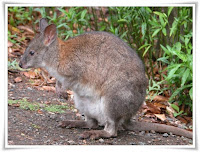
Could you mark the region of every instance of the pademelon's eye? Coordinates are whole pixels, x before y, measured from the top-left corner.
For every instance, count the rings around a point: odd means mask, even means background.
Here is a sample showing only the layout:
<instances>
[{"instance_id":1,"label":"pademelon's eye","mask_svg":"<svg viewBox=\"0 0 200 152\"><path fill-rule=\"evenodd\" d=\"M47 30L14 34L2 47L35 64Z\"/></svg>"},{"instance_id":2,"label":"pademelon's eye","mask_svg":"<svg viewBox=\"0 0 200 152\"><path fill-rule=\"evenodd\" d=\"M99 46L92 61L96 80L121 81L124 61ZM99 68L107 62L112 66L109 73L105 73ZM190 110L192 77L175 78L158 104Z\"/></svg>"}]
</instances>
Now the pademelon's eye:
<instances>
[{"instance_id":1,"label":"pademelon's eye","mask_svg":"<svg viewBox=\"0 0 200 152\"><path fill-rule=\"evenodd\" d=\"M30 54L31 56L34 55L35 52L34 51L30 51Z\"/></svg>"}]
</instances>

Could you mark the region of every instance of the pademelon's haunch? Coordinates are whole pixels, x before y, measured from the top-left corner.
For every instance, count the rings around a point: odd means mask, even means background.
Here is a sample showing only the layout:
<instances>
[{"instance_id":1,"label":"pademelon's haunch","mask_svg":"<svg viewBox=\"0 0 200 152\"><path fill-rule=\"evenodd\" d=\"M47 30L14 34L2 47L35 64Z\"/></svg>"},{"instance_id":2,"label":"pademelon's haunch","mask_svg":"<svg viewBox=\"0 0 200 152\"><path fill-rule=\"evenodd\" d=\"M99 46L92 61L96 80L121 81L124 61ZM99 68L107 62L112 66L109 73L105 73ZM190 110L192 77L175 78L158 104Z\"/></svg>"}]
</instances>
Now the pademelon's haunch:
<instances>
[{"instance_id":1,"label":"pademelon's haunch","mask_svg":"<svg viewBox=\"0 0 200 152\"><path fill-rule=\"evenodd\" d=\"M67 120L60 123L61 127L97 128L99 125L104 126L104 130L94 130L86 131L80 136L83 138L107 138L117 136L117 132L119 125L129 129L132 124L130 120L132 116L136 113L143 102L145 98L147 83L144 66L141 60L136 53L136 51L130 48L127 44L117 37L111 34L104 32L89 32L70 39L64 42L57 37L57 32L56 27L53 23L49 25L45 19L41 19L39 24L40 26L40 31L30 43L25 52L19 64L22 68L44 68L53 76L57 79L56 88L58 94L63 94L64 90L69 89L73 90L75 106L81 114L84 114L86 120Z\"/></svg>"}]
</instances>

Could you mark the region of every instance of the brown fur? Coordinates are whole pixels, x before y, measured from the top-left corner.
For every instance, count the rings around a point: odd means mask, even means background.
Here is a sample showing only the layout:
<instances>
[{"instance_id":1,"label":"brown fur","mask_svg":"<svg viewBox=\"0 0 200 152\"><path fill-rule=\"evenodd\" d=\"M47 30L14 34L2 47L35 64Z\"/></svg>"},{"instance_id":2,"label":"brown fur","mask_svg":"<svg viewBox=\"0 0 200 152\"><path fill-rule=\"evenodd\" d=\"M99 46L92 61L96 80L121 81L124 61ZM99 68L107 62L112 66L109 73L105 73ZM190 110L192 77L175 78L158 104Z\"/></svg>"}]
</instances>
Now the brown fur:
<instances>
[{"instance_id":1,"label":"brown fur","mask_svg":"<svg viewBox=\"0 0 200 152\"><path fill-rule=\"evenodd\" d=\"M147 80L145 76L145 72L143 63L134 50L130 48L127 44L117 37L111 34L104 32L90 32L70 39L64 42L58 38L55 32L55 25L48 25L45 19L41 19L40 24L41 33L37 38L32 41L26 50L19 65L24 68L35 67L33 68L39 67L44 68L53 76L57 79L57 87L60 93L61 91L66 89L70 89L74 91L75 105L78 110L85 115L86 119L85 121L66 121L61 123L61 127L74 127L93 128L97 124L105 126L104 130L98 131L100 130L87 131L81 137L86 138L92 137L93 138L107 137L117 136L118 126L124 122L129 122L130 118L136 113L143 102L145 98L145 94L147 85ZM35 55L29 55L32 50Z\"/></svg>"}]
</instances>

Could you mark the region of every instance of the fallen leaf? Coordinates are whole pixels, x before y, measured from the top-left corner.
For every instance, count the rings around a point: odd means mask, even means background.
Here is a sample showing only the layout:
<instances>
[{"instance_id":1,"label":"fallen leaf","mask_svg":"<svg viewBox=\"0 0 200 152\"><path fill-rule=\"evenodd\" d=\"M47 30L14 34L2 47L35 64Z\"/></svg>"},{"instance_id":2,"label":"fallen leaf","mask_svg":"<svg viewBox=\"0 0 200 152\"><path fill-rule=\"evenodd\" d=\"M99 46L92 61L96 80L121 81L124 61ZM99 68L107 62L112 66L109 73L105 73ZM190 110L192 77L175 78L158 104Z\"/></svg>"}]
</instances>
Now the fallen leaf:
<instances>
[{"instance_id":1,"label":"fallen leaf","mask_svg":"<svg viewBox=\"0 0 200 152\"><path fill-rule=\"evenodd\" d=\"M51 104L51 101L46 101L43 103L47 104Z\"/></svg>"},{"instance_id":2,"label":"fallen leaf","mask_svg":"<svg viewBox=\"0 0 200 152\"><path fill-rule=\"evenodd\" d=\"M54 84L56 81L57 80L53 77L50 79L49 73L44 69L42 69L41 72L42 78L44 78L44 81L49 84Z\"/></svg>"},{"instance_id":3,"label":"fallen leaf","mask_svg":"<svg viewBox=\"0 0 200 152\"><path fill-rule=\"evenodd\" d=\"M21 133L21 136L25 136L25 134L23 133Z\"/></svg>"},{"instance_id":4,"label":"fallen leaf","mask_svg":"<svg viewBox=\"0 0 200 152\"><path fill-rule=\"evenodd\" d=\"M153 100L158 101L168 101L170 99L168 97L160 96L162 95L158 95L154 97Z\"/></svg>"},{"instance_id":5,"label":"fallen leaf","mask_svg":"<svg viewBox=\"0 0 200 152\"><path fill-rule=\"evenodd\" d=\"M8 25L8 29L13 32L16 33L21 33L20 30L13 26L9 24Z\"/></svg>"},{"instance_id":6,"label":"fallen leaf","mask_svg":"<svg viewBox=\"0 0 200 152\"><path fill-rule=\"evenodd\" d=\"M37 112L39 114L43 114L43 111L39 109Z\"/></svg>"},{"instance_id":7,"label":"fallen leaf","mask_svg":"<svg viewBox=\"0 0 200 152\"><path fill-rule=\"evenodd\" d=\"M83 142L86 146L87 142L86 139L85 141L84 139Z\"/></svg>"},{"instance_id":8,"label":"fallen leaf","mask_svg":"<svg viewBox=\"0 0 200 152\"><path fill-rule=\"evenodd\" d=\"M167 114L168 112L170 116L173 117L175 117L172 115L176 112L171 106L167 106L166 108Z\"/></svg>"},{"instance_id":9,"label":"fallen leaf","mask_svg":"<svg viewBox=\"0 0 200 152\"><path fill-rule=\"evenodd\" d=\"M187 120L189 122L193 121L192 120L192 118L187 116L183 116L183 118Z\"/></svg>"},{"instance_id":10,"label":"fallen leaf","mask_svg":"<svg viewBox=\"0 0 200 152\"><path fill-rule=\"evenodd\" d=\"M28 31L29 33L34 34L34 31L30 28L26 26L17 26L19 29Z\"/></svg>"},{"instance_id":11,"label":"fallen leaf","mask_svg":"<svg viewBox=\"0 0 200 152\"><path fill-rule=\"evenodd\" d=\"M180 116L175 117L180 121L182 122L180 123L184 123L187 124L188 123L187 120Z\"/></svg>"},{"instance_id":12,"label":"fallen leaf","mask_svg":"<svg viewBox=\"0 0 200 152\"><path fill-rule=\"evenodd\" d=\"M13 45L13 43L9 41L8 42L7 46L10 47L14 46Z\"/></svg>"},{"instance_id":13,"label":"fallen leaf","mask_svg":"<svg viewBox=\"0 0 200 152\"><path fill-rule=\"evenodd\" d=\"M17 56L12 54L13 50L10 46L8 49L8 57L17 57Z\"/></svg>"},{"instance_id":14,"label":"fallen leaf","mask_svg":"<svg viewBox=\"0 0 200 152\"><path fill-rule=\"evenodd\" d=\"M33 83L30 84L33 86L40 86L43 82L39 79L36 80L35 79Z\"/></svg>"},{"instance_id":15,"label":"fallen leaf","mask_svg":"<svg viewBox=\"0 0 200 152\"><path fill-rule=\"evenodd\" d=\"M29 71L27 72L23 72L23 73L26 77L31 78L33 79L37 77L37 74L33 71Z\"/></svg>"},{"instance_id":16,"label":"fallen leaf","mask_svg":"<svg viewBox=\"0 0 200 152\"><path fill-rule=\"evenodd\" d=\"M160 108L166 109L167 106L161 102L155 102L154 105Z\"/></svg>"},{"instance_id":17,"label":"fallen leaf","mask_svg":"<svg viewBox=\"0 0 200 152\"><path fill-rule=\"evenodd\" d=\"M17 83L22 82L22 78L21 77L17 77L14 79L15 83Z\"/></svg>"},{"instance_id":18,"label":"fallen leaf","mask_svg":"<svg viewBox=\"0 0 200 152\"><path fill-rule=\"evenodd\" d=\"M162 121L165 121L166 119L165 114L153 114Z\"/></svg>"},{"instance_id":19,"label":"fallen leaf","mask_svg":"<svg viewBox=\"0 0 200 152\"><path fill-rule=\"evenodd\" d=\"M51 86L41 86L43 87L38 87L38 90L43 90L56 92L54 91L56 90L55 87Z\"/></svg>"},{"instance_id":20,"label":"fallen leaf","mask_svg":"<svg viewBox=\"0 0 200 152\"><path fill-rule=\"evenodd\" d=\"M20 104L19 103L15 103L13 104L8 104L9 106L16 107L20 107Z\"/></svg>"},{"instance_id":21,"label":"fallen leaf","mask_svg":"<svg viewBox=\"0 0 200 152\"><path fill-rule=\"evenodd\" d=\"M155 106L155 105L149 102L146 102L147 110L151 112L156 114L160 114L161 112L160 108Z\"/></svg>"},{"instance_id":22,"label":"fallen leaf","mask_svg":"<svg viewBox=\"0 0 200 152\"><path fill-rule=\"evenodd\" d=\"M54 91L55 92L56 91L55 87L51 86L43 86L44 90L50 91Z\"/></svg>"}]
</instances>

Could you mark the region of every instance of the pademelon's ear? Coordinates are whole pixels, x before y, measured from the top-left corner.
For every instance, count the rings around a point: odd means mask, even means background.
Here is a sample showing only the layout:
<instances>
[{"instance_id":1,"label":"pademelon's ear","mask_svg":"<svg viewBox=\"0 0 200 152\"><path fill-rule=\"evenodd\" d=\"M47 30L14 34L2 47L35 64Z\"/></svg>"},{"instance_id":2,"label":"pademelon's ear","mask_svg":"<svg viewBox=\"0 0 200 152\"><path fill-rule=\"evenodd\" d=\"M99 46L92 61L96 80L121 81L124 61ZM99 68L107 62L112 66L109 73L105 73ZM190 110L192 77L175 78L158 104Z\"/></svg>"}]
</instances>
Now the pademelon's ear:
<instances>
[{"instance_id":1,"label":"pademelon's ear","mask_svg":"<svg viewBox=\"0 0 200 152\"><path fill-rule=\"evenodd\" d=\"M43 32L48 25L48 23L46 19L47 18L41 18L39 22L40 32Z\"/></svg>"},{"instance_id":2,"label":"pademelon's ear","mask_svg":"<svg viewBox=\"0 0 200 152\"><path fill-rule=\"evenodd\" d=\"M55 24L51 24L47 26L44 31L44 45L48 46L53 42L54 42L57 36L56 25Z\"/></svg>"}]
</instances>

